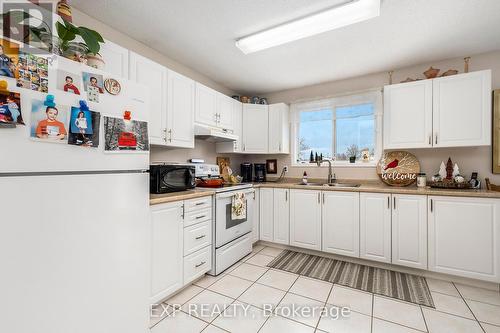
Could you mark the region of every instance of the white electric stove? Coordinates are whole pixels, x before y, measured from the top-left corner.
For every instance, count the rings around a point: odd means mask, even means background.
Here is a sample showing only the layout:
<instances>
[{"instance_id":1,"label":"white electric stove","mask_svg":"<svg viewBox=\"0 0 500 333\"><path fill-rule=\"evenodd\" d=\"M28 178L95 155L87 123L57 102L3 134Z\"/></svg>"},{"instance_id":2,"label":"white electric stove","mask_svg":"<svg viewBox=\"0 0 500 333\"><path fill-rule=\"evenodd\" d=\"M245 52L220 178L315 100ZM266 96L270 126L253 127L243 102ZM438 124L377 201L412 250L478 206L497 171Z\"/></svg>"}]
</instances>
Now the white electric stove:
<instances>
[{"instance_id":1,"label":"white electric stove","mask_svg":"<svg viewBox=\"0 0 500 333\"><path fill-rule=\"evenodd\" d=\"M213 222L213 238L212 243L213 249L212 253L213 259L213 263L212 270L207 274L214 275L218 275L247 255L252 252L252 239L251 235L253 223L253 207L255 199L255 190L252 184L244 183L240 184L223 184L219 187L215 188L196 187L200 190L209 190L217 192L213 199L213 210L212 214ZM247 204L247 210L246 219L236 220L232 220L231 215L232 198L238 192L244 193ZM198 164L195 167L195 177L202 179L213 179L220 178L220 173L218 165Z\"/></svg>"}]
</instances>

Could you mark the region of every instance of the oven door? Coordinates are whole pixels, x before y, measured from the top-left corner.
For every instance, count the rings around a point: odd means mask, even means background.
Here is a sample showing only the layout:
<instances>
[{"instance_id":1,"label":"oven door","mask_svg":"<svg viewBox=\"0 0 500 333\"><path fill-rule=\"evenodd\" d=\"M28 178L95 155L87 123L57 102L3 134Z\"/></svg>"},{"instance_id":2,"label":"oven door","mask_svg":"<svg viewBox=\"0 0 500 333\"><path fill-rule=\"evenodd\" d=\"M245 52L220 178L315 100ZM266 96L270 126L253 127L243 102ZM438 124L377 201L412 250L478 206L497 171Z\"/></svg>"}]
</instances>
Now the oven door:
<instances>
[{"instance_id":1,"label":"oven door","mask_svg":"<svg viewBox=\"0 0 500 333\"><path fill-rule=\"evenodd\" d=\"M252 231L253 211L253 197L255 190L253 189L246 189L239 191L232 191L216 194L215 212L216 226L216 249ZM232 220L231 216L232 198L238 192L244 193L247 201L247 206L246 219L236 220Z\"/></svg>"}]
</instances>

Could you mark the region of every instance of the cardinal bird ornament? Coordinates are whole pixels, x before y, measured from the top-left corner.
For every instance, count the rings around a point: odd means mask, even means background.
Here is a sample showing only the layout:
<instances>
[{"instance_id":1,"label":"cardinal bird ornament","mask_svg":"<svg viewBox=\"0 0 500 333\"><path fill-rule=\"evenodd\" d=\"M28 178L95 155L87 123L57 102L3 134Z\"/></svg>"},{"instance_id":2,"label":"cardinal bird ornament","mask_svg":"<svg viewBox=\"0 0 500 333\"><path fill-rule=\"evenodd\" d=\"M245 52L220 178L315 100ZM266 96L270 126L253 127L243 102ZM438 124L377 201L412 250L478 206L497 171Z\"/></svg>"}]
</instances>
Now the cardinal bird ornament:
<instances>
[{"instance_id":1,"label":"cardinal bird ornament","mask_svg":"<svg viewBox=\"0 0 500 333\"><path fill-rule=\"evenodd\" d=\"M399 160L398 159L394 159L393 161L389 163L385 166L384 170L393 169L391 168L396 168L398 166L399 162Z\"/></svg>"}]
</instances>

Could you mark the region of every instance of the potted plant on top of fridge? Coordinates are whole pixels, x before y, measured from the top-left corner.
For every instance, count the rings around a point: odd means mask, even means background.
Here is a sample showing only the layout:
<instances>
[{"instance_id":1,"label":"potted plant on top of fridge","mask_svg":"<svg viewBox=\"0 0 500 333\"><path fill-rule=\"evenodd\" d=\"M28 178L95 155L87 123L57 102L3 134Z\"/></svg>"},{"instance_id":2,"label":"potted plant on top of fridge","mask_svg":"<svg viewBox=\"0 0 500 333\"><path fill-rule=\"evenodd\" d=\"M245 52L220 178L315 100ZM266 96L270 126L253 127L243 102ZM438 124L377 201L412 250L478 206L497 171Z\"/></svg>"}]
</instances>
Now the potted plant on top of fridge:
<instances>
[{"instance_id":1,"label":"potted plant on top of fridge","mask_svg":"<svg viewBox=\"0 0 500 333\"><path fill-rule=\"evenodd\" d=\"M86 63L87 55L90 55L101 59L99 54L100 44L104 43L104 40L100 34L94 30L84 27L78 27L67 21L63 20L62 23L57 21L56 26L59 39L59 46L56 48L60 55L72 60ZM77 36L80 36L83 42L79 42L75 41Z\"/></svg>"},{"instance_id":2,"label":"potted plant on top of fridge","mask_svg":"<svg viewBox=\"0 0 500 333\"><path fill-rule=\"evenodd\" d=\"M359 151L358 146L355 144L354 144L349 147L348 147L346 151L346 155L349 156L349 162L351 163L355 163L357 155L358 155Z\"/></svg>"}]
</instances>

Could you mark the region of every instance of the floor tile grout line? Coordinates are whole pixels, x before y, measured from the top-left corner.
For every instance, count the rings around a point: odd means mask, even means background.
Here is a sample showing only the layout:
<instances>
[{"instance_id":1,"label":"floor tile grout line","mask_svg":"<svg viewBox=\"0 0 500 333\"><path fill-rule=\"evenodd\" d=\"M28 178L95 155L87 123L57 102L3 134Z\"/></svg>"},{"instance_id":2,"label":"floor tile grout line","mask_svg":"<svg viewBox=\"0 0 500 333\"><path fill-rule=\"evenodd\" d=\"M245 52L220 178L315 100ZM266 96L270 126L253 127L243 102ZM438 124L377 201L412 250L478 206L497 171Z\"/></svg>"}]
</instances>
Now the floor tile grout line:
<instances>
[{"instance_id":1,"label":"floor tile grout line","mask_svg":"<svg viewBox=\"0 0 500 333\"><path fill-rule=\"evenodd\" d=\"M371 301L372 299L371 316L371 327L370 332L373 333L373 321L374 315L373 317L374 313L374 301L375 299L372 293Z\"/></svg>"},{"instance_id":2,"label":"floor tile grout line","mask_svg":"<svg viewBox=\"0 0 500 333\"><path fill-rule=\"evenodd\" d=\"M392 324L406 328L417 331L417 332L428 333L428 331L423 331L419 329L413 328L415 327L410 327L410 326L399 323L386 319L374 316L373 315L373 319L374 319L387 322Z\"/></svg>"},{"instance_id":3,"label":"floor tile grout line","mask_svg":"<svg viewBox=\"0 0 500 333\"><path fill-rule=\"evenodd\" d=\"M483 332L486 333L485 329L483 327L477 318L475 313L472 310L466 300L463 296L462 294L454 282L452 282L457 291L468 308L469 310L472 314L474 318Z\"/></svg>"},{"instance_id":4,"label":"floor tile grout line","mask_svg":"<svg viewBox=\"0 0 500 333\"><path fill-rule=\"evenodd\" d=\"M426 332L429 332L429 329L426 318L425 317L422 306L421 305L419 306L420 310L424 323L424 324L426 328Z\"/></svg>"},{"instance_id":5,"label":"floor tile grout line","mask_svg":"<svg viewBox=\"0 0 500 333\"><path fill-rule=\"evenodd\" d=\"M333 290L334 285L332 282L332 286L331 286L325 301L323 305L323 308L326 309L327 304L329 298ZM320 328L318 328L321 321L323 319L321 315L320 316L318 322L316 324L315 331L319 329Z\"/></svg>"}]
</instances>

